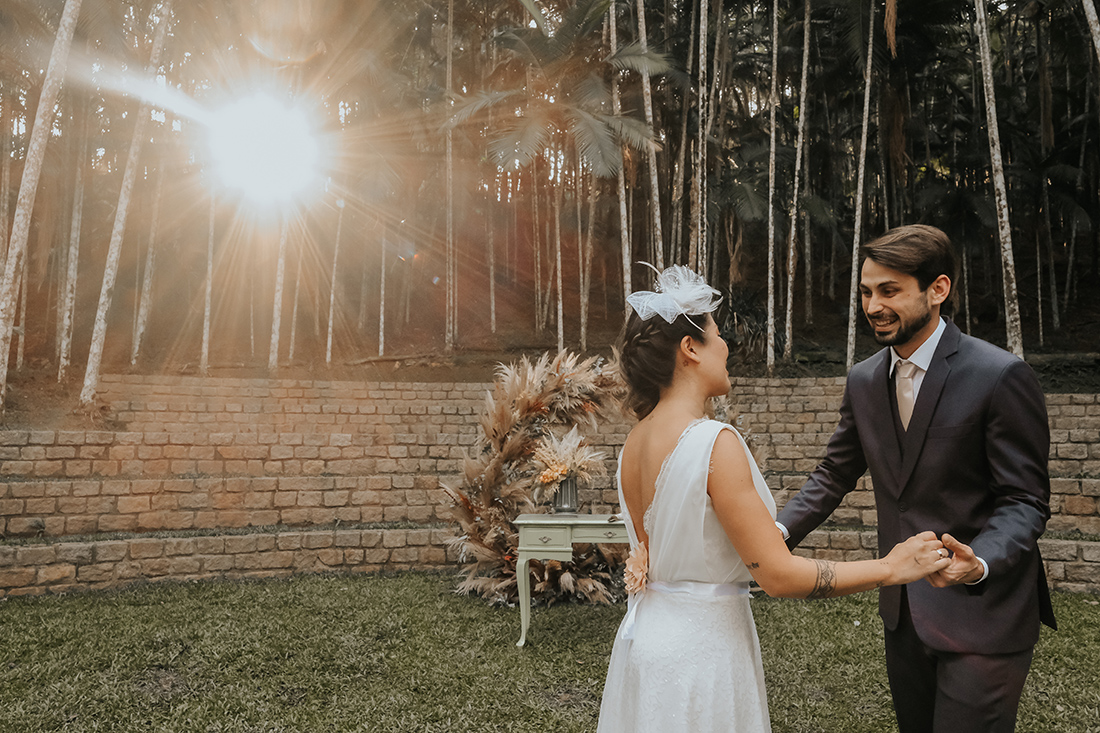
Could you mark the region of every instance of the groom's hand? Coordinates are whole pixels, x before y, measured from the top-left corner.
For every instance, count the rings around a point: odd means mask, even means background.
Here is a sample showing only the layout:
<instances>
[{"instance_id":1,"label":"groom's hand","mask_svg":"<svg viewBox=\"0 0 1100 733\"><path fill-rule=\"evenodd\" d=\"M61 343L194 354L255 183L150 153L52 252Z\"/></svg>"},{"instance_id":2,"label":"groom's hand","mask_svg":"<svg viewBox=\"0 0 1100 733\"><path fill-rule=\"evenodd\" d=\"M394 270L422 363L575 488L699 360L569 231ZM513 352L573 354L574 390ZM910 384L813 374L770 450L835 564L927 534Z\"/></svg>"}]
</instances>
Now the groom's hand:
<instances>
[{"instance_id":1,"label":"groom's hand","mask_svg":"<svg viewBox=\"0 0 1100 733\"><path fill-rule=\"evenodd\" d=\"M952 553L951 562L947 567L928 576L926 580L935 587L945 587L965 583L971 583L980 579L984 572L984 568L969 546L959 541L949 534L945 533L941 539L945 548Z\"/></svg>"}]
</instances>

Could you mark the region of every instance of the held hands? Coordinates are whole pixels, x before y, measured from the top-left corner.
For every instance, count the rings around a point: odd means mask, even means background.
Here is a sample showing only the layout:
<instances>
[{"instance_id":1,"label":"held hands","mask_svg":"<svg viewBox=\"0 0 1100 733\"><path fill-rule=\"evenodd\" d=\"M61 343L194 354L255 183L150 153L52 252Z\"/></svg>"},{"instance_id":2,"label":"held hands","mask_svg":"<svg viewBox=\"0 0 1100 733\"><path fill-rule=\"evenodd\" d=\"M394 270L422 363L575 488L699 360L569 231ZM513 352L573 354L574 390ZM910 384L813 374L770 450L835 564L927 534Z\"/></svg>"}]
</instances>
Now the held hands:
<instances>
[{"instance_id":1,"label":"held hands","mask_svg":"<svg viewBox=\"0 0 1100 733\"><path fill-rule=\"evenodd\" d=\"M969 546L959 541L949 534L945 532L942 537L943 546L951 553L950 564L925 578L932 586L940 588L963 583L971 583L980 579L985 570Z\"/></svg>"},{"instance_id":2,"label":"held hands","mask_svg":"<svg viewBox=\"0 0 1100 733\"><path fill-rule=\"evenodd\" d=\"M889 584L894 585L904 584L928 577L933 576L948 568L953 562L943 544L932 531L925 531L914 536L902 543L897 544L884 559L891 568L892 574Z\"/></svg>"}]
</instances>

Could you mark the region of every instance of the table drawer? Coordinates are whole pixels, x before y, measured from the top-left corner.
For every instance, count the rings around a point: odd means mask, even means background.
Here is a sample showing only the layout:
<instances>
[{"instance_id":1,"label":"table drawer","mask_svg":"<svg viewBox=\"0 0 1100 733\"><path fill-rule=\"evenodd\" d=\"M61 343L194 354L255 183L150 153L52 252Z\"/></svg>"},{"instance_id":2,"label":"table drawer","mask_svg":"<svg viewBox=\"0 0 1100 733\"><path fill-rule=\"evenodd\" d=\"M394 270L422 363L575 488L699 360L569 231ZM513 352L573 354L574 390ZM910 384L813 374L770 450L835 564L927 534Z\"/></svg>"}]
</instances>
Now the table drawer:
<instances>
[{"instance_id":1,"label":"table drawer","mask_svg":"<svg viewBox=\"0 0 1100 733\"><path fill-rule=\"evenodd\" d=\"M573 542L589 542L606 543L627 542L629 539L626 527L621 525L613 525L609 524L605 526L592 526L574 527L573 532Z\"/></svg>"},{"instance_id":2,"label":"table drawer","mask_svg":"<svg viewBox=\"0 0 1100 733\"><path fill-rule=\"evenodd\" d=\"M520 549L537 549L543 547L570 547L570 531L568 527L558 526L522 527L520 541Z\"/></svg>"}]
</instances>

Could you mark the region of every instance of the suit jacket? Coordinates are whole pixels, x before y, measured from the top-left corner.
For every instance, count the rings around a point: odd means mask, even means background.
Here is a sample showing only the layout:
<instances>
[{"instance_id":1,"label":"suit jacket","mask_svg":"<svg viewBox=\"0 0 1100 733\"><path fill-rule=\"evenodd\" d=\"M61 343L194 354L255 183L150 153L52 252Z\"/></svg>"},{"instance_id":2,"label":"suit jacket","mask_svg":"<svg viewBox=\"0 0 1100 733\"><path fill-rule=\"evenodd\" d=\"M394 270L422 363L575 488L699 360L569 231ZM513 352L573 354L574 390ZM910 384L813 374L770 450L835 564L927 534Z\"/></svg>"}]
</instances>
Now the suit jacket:
<instances>
[{"instance_id":1,"label":"suit jacket","mask_svg":"<svg viewBox=\"0 0 1100 733\"><path fill-rule=\"evenodd\" d=\"M965 335L949 320L918 394L908 431L901 430L889 369L889 348L854 366L848 377L839 424L829 443L825 458L777 518L790 532L788 543L792 548L831 514L868 468L871 474L877 503L879 556L883 556L896 544L921 531L946 532L970 546L989 566L989 577L977 585L936 588L923 580L907 585L907 595L914 626L922 641L934 649L963 653L997 654L1021 651L1036 644L1040 621L1056 627L1037 542L1049 517L1049 428L1044 396L1035 375L1024 361L983 341ZM888 630L897 628L902 588L895 586L880 589L880 613Z\"/></svg>"}]
</instances>

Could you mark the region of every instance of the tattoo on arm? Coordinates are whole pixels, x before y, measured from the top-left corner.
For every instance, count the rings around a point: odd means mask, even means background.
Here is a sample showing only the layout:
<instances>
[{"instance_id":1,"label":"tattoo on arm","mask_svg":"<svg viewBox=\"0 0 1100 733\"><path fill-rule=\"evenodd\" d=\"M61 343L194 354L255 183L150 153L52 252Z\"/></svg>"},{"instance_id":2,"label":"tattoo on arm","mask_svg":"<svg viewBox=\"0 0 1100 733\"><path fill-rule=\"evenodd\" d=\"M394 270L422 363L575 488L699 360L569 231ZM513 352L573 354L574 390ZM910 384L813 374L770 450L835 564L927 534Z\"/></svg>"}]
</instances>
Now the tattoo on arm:
<instances>
[{"instance_id":1,"label":"tattoo on arm","mask_svg":"<svg viewBox=\"0 0 1100 733\"><path fill-rule=\"evenodd\" d=\"M823 560L812 560L817 566L817 577L814 587L807 596L807 599L818 599L830 597L835 589L836 583L835 563Z\"/></svg>"},{"instance_id":2,"label":"tattoo on arm","mask_svg":"<svg viewBox=\"0 0 1100 733\"><path fill-rule=\"evenodd\" d=\"M760 567L760 564L756 562L753 562L748 565L749 569L756 569Z\"/></svg>"}]
</instances>

